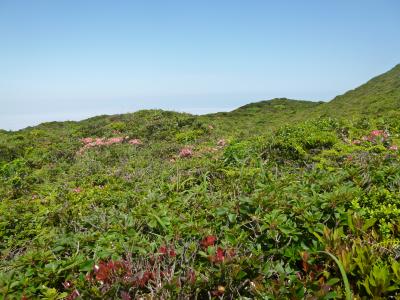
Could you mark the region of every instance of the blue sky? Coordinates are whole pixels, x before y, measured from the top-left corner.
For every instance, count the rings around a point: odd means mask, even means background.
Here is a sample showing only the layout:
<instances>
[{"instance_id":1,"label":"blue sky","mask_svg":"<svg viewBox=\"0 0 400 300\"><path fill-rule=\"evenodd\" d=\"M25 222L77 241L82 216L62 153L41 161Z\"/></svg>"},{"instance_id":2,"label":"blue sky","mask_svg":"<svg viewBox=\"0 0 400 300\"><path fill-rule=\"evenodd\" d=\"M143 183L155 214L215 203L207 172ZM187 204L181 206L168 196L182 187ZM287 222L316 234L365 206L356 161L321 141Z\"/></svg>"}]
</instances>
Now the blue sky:
<instances>
[{"instance_id":1,"label":"blue sky","mask_svg":"<svg viewBox=\"0 0 400 300\"><path fill-rule=\"evenodd\" d=\"M234 1L172 1L70 0L66 1L0 0L0 128L16 129L50 120L80 119L96 115L129 112L145 108L159 108L199 113L229 110L250 102L277 97L313 100L328 100L391 68L400 61L400 1L376 0Z\"/></svg>"}]
</instances>

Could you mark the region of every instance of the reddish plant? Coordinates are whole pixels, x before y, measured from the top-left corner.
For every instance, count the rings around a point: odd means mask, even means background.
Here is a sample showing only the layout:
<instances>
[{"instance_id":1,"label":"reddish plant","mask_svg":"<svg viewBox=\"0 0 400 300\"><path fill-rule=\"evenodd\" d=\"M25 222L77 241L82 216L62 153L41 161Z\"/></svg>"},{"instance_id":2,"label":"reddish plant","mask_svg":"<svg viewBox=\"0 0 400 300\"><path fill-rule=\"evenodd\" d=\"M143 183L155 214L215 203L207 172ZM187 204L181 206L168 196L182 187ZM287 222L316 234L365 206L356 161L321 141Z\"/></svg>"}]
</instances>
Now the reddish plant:
<instances>
[{"instance_id":1,"label":"reddish plant","mask_svg":"<svg viewBox=\"0 0 400 300\"><path fill-rule=\"evenodd\" d=\"M155 279L155 275L154 272L146 271L140 276L136 282L137 285L142 288L146 286L150 280L154 280Z\"/></svg>"},{"instance_id":2,"label":"reddish plant","mask_svg":"<svg viewBox=\"0 0 400 300\"><path fill-rule=\"evenodd\" d=\"M216 251L215 255L211 255L209 258L210 261L217 264L217 263L221 263L225 261L225 251L220 247L218 247Z\"/></svg>"},{"instance_id":3,"label":"reddish plant","mask_svg":"<svg viewBox=\"0 0 400 300\"><path fill-rule=\"evenodd\" d=\"M206 248L210 246L214 246L215 243L217 239L215 236L211 235L209 235L202 239L202 242L201 240L200 245L204 248Z\"/></svg>"},{"instance_id":4,"label":"reddish plant","mask_svg":"<svg viewBox=\"0 0 400 300\"><path fill-rule=\"evenodd\" d=\"M196 281L196 274L194 270L190 269L189 269L186 275L186 280L192 284L194 284Z\"/></svg>"},{"instance_id":5,"label":"reddish plant","mask_svg":"<svg viewBox=\"0 0 400 300\"><path fill-rule=\"evenodd\" d=\"M105 296L116 291L122 299L131 299L137 292L142 293L162 293L166 292L165 296L166 300L170 295L166 286L173 286L177 288L182 288L196 284L197 281L203 279L197 277L194 268L194 261L198 256L199 246L192 252L192 243L187 243L179 253L176 252L174 245L165 244L160 246L154 253L150 253L146 256L140 256L132 261L132 255L128 254L126 259L115 261L100 261L86 277L88 283L100 288L100 292ZM215 263L219 263L234 255L234 251L226 250L220 248L215 248L216 252L210 260ZM214 245L217 240L215 236L205 236L203 243L205 246ZM178 266L183 263L182 269ZM179 254L179 259L175 258Z\"/></svg>"},{"instance_id":6,"label":"reddish plant","mask_svg":"<svg viewBox=\"0 0 400 300\"><path fill-rule=\"evenodd\" d=\"M176 253L173 247L163 246L162 246L158 249L158 253L161 255L163 255L171 257L175 257L176 255Z\"/></svg>"},{"instance_id":7,"label":"reddish plant","mask_svg":"<svg viewBox=\"0 0 400 300\"><path fill-rule=\"evenodd\" d=\"M130 300L132 299L128 292L124 291L121 291L120 295L122 300Z\"/></svg>"},{"instance_id":8,"label":"reddish plant","mask_svg":"<svg viewBox=\"0 0 400 300\"><path fill-rule=\"evenodd\" d=\"M117 276L121 273L126 273L127 269L127 267L125 263L121 261L110 261L108 262L100 262L99 265L95 265L94 270L95 278L98 282L107 283L111 282L113 276Z\"/></svg>"}]
</instances>

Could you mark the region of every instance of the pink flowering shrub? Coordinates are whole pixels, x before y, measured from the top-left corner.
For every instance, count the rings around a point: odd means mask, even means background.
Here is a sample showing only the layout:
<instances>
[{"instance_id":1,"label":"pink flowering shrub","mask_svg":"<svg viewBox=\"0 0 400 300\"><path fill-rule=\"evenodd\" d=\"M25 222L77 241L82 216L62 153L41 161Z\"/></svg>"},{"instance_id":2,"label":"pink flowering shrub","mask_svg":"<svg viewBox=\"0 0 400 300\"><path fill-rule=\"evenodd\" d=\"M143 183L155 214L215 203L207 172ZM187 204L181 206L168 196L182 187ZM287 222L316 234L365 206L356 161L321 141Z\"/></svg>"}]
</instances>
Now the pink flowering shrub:
<instances>
[{"instance_id":1,"label":"pink flowering shrub","mask_svg":"<svg viewBox=\"0 0 400 300\"><path fill-rule=\"evenodd\" d=\"M136 145L141 145L142 143L143 142L139 139L132 139L128 141L129 144Z\"/></svg>"},{"instance_id":2,"label":"pink flowering shrub","mask_svg":"<svg viewBox=\"0 0 400 300\"><path fill-rule=\"evenodd\" d=\"M113 137L115 138L110 138L105 140L104 143L104 145L110 145L123 142L124 140L124 138L122 137Z\"/></svg>"},{"instance_id":3,"label":"pink flowering shrub","mask_svg":"<svg viewBox=\"0 0 400 300\"><path fill-rule=\"evenodd\" d=\"M104 138L93 138L89 137L85 138L82 138L81 141L84 145L78 152L78 154L82 154L85 150L96 147L107 146L109 146L115 144L120 144L126 141L130 144L135 145L141 145L142 143L140 139L131 139L130 141L128 136L124 137L120 137Z\"/></svg>"},{"instance_id":4,"label":"pink flowering shrub","mask_svg":"<svg viewBox=\"0 0 400 300\"><path fill-rule=\"evenodd\" d=\"M82 143L87 144L91 143L95 140L93 138L87 137L89 138L85 138L81 139Z\"/></svg>"},{"instance_id":5,"label":"pink flowering shrub","mask_svg":"<svg viewBox=\"0 0 400 300\"><path fill-rule=\"evenodd\" d=\"M193 154L192 149L188 148L185 148L181 149L181 150L179 154L180 157L191 157Z\"/></svg>"},{"instance_id":6,"label":"pink flowering shrub","mask_svg":"<svg viewBox=\"0 0 400 300\"><path fill-rule=\"evenodd\" d=\"M389 137L388 136L388 135L385 131L381 130L373 130L372 132L371 130L370 136L376 137L380 137L381 136L385 138Z\"/></svg>"},{"instance_id":7,"label":"pink flowering shrub","mask_svg":"<svg viewBox=\"0 0 400 300\"><path fill-rule=\"evenodd\" d=\"M388 133L383 130L372 130L369 135L362 138L363 141L376 142L384 142L388 139L389 135Z\"/></svg>"},{"instance_id":8,"label":"pink flowering shrub","mask_svg":"<svg viewBox=\"0 0 400 300\"><path fill-rule=\"evenodd\" d=\"M73 192L76 193L81 193L82 191L83 190L79 187L77 187L73 189Z\"/></svg>"},{"instance_id":9,"label":"pink flowering shrub","mask_svg":"<svg viewBox=\"0 0 400 300\"><path fill-rule=\"evenodd\" d=\"M354 145L361 145L363 141L364 142L369 142L375 144L379 143L383 143L387 148L389 150L393 151L397 151L399 146L395 145L390 145L390 141L389 138L390 136L388 132L383 130L372 130L367 136L363 136L360 141L356 139L350 142Z\"/></svg>"}]
</instances>

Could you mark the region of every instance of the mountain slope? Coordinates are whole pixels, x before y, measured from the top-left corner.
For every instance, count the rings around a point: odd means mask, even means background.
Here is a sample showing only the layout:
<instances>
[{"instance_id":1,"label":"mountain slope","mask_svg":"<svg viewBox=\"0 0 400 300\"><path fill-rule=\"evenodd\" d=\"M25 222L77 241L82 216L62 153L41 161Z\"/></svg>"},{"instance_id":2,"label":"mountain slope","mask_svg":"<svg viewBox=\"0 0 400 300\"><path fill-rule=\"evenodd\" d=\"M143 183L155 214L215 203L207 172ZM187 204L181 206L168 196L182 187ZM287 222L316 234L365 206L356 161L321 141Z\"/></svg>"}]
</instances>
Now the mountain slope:
<instances>
[{"instance_id":1,"label":"mountain slope","mask_svg":"<svg viewBox=\"0 0 400 300\"><path fill-rule=\"evenodd\" d=\"M261 114L263 119L268 119L264 124L275 125L279 125L286 122L293 122L305 120L311 117L318 117L322 115L334 117L344 117L368 115L371 116L382 116L392 111L400 111L400 63L387 72L373 78L364 84L356 88L336 97L327 103L317 102L293 100L283 98L247 104L229 113L233 116L238 117L253 117Z\"/></svg>"},{"instance_id":2,"label":"mountain slope","mask_svg":"<svg viewBox=\"0 0 400 300\"><path fill-rule=\"evenodd\" d=\"M245 105L227 113L219 113L207 115L205 119L216 122L225 130L234 127L239 135L257 134L262 131L275 129L285 124L292 124L312 118L317 118L323 116L339 118L344 118L366 116L383 116L400 111L400 64L389 71L370 80L366 83L356 88L336 97L328 103L311 101L293 100L284 98L280 98L252 103Z\"/></svg>"},{"instance_id":3,"label":"mountain slope","mask_svg":"<svg viewBox=\"0 0 400 300\"><path fill-rule=\"evenodd\" d=\"M277 98L275 99L262 101L248 104L238 108L230 112L212 114L204 116L200 116L200 120L206 120L215 124L224 132L231 131L231 127L236 129L235 136L241 136L256 135L266 131L266 130L270 131L290 122L306 120L310 111L322 104L322 102L305 101L301 100L295 100L284 98Z\"/></svg>"},{"instance_id":4,"label":"mountain slope","mask_svg":"<svg viewBox=\"0 0 400 300\"><path fill-rule=\"evenodd\" d=\"M400 110L400 64L389 71L374 78L357 88L349 91L342 95L337 96L333 100L318 108L316 112L338 117L347 117L357 115L370 115L381 116L392 110Z\"/></svg>"}]
</instances>

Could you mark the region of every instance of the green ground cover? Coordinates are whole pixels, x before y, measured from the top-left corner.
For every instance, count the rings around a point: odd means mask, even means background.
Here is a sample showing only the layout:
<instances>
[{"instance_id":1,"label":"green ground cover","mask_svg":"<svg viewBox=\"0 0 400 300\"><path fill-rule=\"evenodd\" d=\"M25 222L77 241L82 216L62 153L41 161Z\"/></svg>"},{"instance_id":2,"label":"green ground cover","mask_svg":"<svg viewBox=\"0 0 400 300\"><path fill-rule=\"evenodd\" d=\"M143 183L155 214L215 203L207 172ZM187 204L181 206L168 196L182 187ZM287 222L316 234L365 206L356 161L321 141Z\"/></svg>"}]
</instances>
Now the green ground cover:
<instances>
[{"instance_id":1,"label":"green ground cover","mask_svg":"<svg viewBox=\"0 0 400 300\"><path fill-rule=\"evenodd\" d=\"M200 116L155 110L140 111L132 114L96 117L80 122L47 123L15 132L0 131L0 295L5 299L253 299L390 299L400 299L400 112L400 66L329 103L309 102L280 99L247 105L232 112Z\"/></svg>"}]
</instances>

